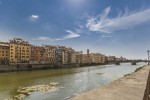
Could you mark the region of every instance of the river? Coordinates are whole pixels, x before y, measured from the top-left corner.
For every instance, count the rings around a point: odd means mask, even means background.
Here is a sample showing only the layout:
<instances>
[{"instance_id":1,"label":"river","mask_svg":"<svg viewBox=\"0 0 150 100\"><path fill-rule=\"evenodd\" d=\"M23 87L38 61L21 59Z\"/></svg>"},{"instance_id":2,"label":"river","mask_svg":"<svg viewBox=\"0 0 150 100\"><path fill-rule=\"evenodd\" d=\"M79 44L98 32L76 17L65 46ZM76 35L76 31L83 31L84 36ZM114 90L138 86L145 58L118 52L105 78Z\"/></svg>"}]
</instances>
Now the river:
<instances>
[{"instance_id":1,"label":"river","mask_svg":"<svg viewBox=\"0 0 150 100\"><path fill-rule=\"evenodd\" d=\"M16 95L16 91L19 87L30 86L41 84L44 84L52 82L58 82L59 84L59 90L54 92L48 93L43 93L39 92L33 93L33 94L26 97L25 100L68 100L68 99L80 94L81 93L88 91L97 87L102 86L111 82L119 78L124 76L126 74L134 72L135 69L142 66L146 64L147 63L137 63L137 65L132 65L129 63L121 63L121 65L103 65L86 67L74 68L51 69L49 70L29 71L18 72L4 73L0 73L0 100L3 100L9 97L15 96Z\"/></svg>"}]
</instances>

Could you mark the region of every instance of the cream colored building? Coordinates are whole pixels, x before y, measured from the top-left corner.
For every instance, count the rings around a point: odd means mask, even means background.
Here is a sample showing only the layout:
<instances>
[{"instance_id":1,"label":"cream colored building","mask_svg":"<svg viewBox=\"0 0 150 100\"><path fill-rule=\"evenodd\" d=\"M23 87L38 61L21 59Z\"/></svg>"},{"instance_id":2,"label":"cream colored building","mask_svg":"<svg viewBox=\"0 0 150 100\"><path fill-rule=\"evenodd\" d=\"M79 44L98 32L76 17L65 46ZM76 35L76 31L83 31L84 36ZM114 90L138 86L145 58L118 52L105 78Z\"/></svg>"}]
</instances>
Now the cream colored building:
<instances>
[{"instance_id":1,"label":"cream colored building","mask_svg":"<svg viewBox=\"0 0 150 100\"><path fill-rule=\"evenodd\" d=\"M77 62L77 53L74 49L70 48L68 48L68 54L69 60L69 64L76 64Z\"/></svg>"},{"instance_id":2,"label":"cream colored building","mask_svg":"<svg viewBox=\"0 0 150 100\"><path fill-rule=\"evenodd\" d=\"M81 51L76 51L76 59L77 63L80 63L78 64L82 63L82 58L83 52Z\"/></svg>"},{"instance_id":3,"label":"cream colored building","mask_svg":"<svg viewBox=\"0 0 150 100\"><path fill-rule=\"evenodd\" d=\"M65 47L64 49L63 47L62 56L62 64L68 64L69 62L69 50L68 52L69 49Z\"/></svg>"},{"instance_id":4,"label":"cream colored building","mask_svg":"<svg viewBox=\"0 0 150 100\"><path fill-rule=\"evenodd\" d=\"M64 46L57 46L56 53L56 63L60 65L63 64L71 64L76 63L77 60L75 50L71 49L73 48L68 48Z\"/></svg>"},{"instance_id":5,"label":"cream colored building","mask_svg":"<svg viewBox=\"0 0 150 100\"><path fill-rule=\"evenodd\" d=\"M102 54L100 56L100 63L105 63L106 61L106 56Z\"/></svg>"},{"instance_id":6,"label":"cream colored building","mask_svg":"<svg viewBox=\"0 0 150 100\"><path fill-rule=\"evenodd\" d=\"M10 65L25 64L29 63L30 53L30 46L29 42L22 40L24 39L16 38L12 39L14 40L10 40Z\"/></svg>"},{"instance_id":7,"label":"cream colored building","mask_svg":"<svg viewBox=\"0 0 150 100\"><path fill-rule=\"evenodd\" d=\"M48 62L47 63L55 64L56 60L55 61L56 56L56 52L57 46L47 45L43 45L45 52L47 56Z\"/></svg>"},{"instance_id":8,"label":"cream colored building","mask_svg":"<svg viewBox=\"0 0 150 100\"><path fill-rule=\"evenodd\" d=\"M69 62L73 64L77 63L77 56L76 52L72 52L71 55L71 62Z\"/></svg>"},{"instance_id":9,"label":"cream colored building","mask_svg":"<svg viewBox=\"0 0 150 100\"><path fill-rule=\"evenodd\" d=\"M114 56L108 56L108 61L112 62L116 61L116 57Z\"/></svg>"},{"instance_id":10,"label":"cream colored building","mask_svg":"<svg viewBox=\"0 0 150 100\"><path fill-rule=\"evenodd\" d=\"M0 42L0 64L9 64L9 49L10 51L9 43L7 42Z\"/></svg>"}]
</instances>

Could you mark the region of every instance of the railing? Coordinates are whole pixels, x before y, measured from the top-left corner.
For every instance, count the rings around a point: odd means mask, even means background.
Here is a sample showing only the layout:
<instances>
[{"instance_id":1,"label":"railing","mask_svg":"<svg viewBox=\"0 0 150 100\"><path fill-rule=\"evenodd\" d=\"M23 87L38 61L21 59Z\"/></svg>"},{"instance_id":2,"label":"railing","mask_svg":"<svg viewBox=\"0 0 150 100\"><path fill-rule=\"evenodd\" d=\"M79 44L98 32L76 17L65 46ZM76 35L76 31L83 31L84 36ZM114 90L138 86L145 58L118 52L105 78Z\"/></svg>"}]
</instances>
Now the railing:
<instances>
[{"instance_id":1,"label":"railing","mask_svg":"<svg viewBox=\"0 0 150 100\"><path fill-rule=\"evenodd\" d=\"M150 100L150 73L149 71L149 76L148 77L146 89L144 95L143 100Z\"/></svg>"}]
</instances>

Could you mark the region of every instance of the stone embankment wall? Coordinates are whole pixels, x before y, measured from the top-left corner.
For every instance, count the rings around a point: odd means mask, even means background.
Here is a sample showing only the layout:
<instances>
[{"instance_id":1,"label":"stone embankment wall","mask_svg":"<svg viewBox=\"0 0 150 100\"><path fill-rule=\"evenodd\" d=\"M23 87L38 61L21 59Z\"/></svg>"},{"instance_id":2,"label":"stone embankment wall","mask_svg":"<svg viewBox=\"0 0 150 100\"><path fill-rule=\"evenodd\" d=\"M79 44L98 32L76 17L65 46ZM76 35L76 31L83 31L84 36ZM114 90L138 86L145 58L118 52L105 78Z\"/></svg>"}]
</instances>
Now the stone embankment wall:
<instances>
[{"instance_id":1,"label":"stone embankment wall","mask_svg":"<svg viewBox=\"0 0 150 100\"><path fill-rule=\"evenodd\" d=\"M40 64L42 65L35 64L37 65L32 64L34 65L25 64L21 64L23 65L12 65L14 66L10 65L0 65L0 72L5 72L18 71L32 70L45 69L51 68L54 66L47 64L42 64L44 65Z\"/></svg>"},{"instance_id":2,"label":"stone embankment wall","mask_svg":"<svg viewBox=\"0 0 150 100\"><path fill-rule=\"evenodd\" d=\"M148 81L147 79L147 84L145 92L143 99L144 100L150 100L150 73L149 71Z\"/></svg>"},{"instance_id":3,"label":"stone embankment wall","mask_svg":"<svg viewBox=\"0 0 150 100\"><path fill-rule=\"evenodd\" d=\"M0 72L5 72L20 71L34 70L38 70L51 69L65 67L78 67L81 65L75 64L70 64L66 65L68 64L65 65L55 66L51 64L22 64L18 65L0 65Z\"/></svg>"}]
</instances>

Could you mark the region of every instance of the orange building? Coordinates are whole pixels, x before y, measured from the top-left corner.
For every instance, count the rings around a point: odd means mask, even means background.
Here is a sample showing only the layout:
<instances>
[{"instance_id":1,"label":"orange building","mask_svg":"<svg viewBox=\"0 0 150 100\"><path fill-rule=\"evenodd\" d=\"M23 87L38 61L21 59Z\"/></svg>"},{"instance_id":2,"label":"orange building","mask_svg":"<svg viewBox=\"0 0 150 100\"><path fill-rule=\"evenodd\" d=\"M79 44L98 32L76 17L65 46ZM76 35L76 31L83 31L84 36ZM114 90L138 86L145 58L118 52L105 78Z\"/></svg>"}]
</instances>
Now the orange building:
<instances>
[{"instance_id":1,"label":"orange building","mask_svg":"<svg viewBox=\"0 0 150 100\"><path fill-rule=\"evenodd\" d=\"M30 48L31 48L30 53L30 64L38 64L47 63L48 62L47 55L45 52L45 49L41 46L35 46L31 45Z\"/></svg>"}]
</instances>

